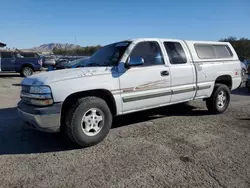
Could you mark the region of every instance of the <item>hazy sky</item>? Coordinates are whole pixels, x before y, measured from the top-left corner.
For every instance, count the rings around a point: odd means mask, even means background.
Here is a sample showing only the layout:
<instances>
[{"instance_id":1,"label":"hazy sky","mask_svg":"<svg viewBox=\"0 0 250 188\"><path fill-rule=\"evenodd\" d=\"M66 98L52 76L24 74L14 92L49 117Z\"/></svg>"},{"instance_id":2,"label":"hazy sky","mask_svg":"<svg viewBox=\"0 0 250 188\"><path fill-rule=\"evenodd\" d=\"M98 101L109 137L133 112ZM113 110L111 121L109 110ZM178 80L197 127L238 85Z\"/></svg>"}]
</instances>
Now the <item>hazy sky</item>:
<instances>
[{"instance_id":1,"label":"hazy sky","mask_svg":"<svg viewBox=\"0 0 250 188\"><path fill-rule=\"evenodd\" d=\"M171 0L73 0L1 0L0 5L0 41L7 43L8 47L28 48L40 45L46 43L75 43L76 36L76 43L83 46L100 44L103 45L112 42L131 38L144 37L151 37L172 38L194 40L218 40L223 37L232 36L250 38L250 0Z\"/></svg>"}]
</instances>

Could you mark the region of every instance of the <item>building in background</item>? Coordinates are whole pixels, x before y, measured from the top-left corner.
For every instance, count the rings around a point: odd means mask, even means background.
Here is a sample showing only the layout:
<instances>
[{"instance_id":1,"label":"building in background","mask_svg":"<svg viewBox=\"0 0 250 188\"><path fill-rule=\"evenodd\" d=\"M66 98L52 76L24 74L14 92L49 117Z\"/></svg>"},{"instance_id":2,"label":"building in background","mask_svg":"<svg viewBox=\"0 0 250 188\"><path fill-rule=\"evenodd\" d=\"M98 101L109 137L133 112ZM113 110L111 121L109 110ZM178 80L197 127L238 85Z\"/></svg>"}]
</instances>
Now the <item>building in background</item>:
<instances>
[{"instance_id":1,"label":"building in background","mask_svg":"<svg viewBox=\"0 0 250 188\"><path fill-rule=\"evenodd\" d=\"M5 47L7 45L1 42L0 43L0 47Z\"/></svg>"}]
</instances>

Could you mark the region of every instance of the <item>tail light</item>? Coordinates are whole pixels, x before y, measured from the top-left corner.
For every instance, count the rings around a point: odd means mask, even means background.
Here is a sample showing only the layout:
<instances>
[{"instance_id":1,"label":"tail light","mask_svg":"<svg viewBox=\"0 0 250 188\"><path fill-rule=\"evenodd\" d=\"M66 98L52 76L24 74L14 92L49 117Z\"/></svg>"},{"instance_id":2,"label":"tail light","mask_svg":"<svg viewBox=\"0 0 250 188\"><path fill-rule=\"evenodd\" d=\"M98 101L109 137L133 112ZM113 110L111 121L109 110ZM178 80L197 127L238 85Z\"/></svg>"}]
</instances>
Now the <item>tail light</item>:
<instances>
[{"instance_id":1,"label":"tail light","mask_svg":"<svg viewBox=\"0 0 250 188\"><path fill-rule=\"evenodd\" d=\"M43 63L43 60L41 58L39 61L38 59L38 65L39 63L42 67Z\"/></svg>"}]
</instances>

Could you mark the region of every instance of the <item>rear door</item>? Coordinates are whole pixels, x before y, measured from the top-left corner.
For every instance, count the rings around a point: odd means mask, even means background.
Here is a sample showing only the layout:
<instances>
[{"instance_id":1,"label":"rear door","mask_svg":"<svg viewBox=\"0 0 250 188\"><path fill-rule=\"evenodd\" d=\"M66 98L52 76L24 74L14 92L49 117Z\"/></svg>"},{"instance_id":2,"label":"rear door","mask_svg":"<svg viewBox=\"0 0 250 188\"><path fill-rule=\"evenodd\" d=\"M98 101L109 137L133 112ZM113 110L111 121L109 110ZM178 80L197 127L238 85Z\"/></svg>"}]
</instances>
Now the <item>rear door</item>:
<instances>
[{"instance_id":1,"label":"rear door","mask_svg":"<svg viewBox=\"0 0 250 188\"><path fill-rule=\"evenodd\" d=\"M195 71L193 63L192 63L190 55L186 46L184 42L183 41L179 41L163 40L163 44L167 53L169 60L170 73L171 79L171 83L172 93L171 102L179 102L193 99L195 95L195 85L196 81L195 76Z\"/></svg>"},{"instance_id":2,"label":"rear door","mask_svg":"<svg viewBox=\"0 0 250 188\"><path fill-rule=\"evenodd\" d=\"M15 71L15 57L14 57L12 52L1 52L1 71Z\"/></svg>"}]
</instances>

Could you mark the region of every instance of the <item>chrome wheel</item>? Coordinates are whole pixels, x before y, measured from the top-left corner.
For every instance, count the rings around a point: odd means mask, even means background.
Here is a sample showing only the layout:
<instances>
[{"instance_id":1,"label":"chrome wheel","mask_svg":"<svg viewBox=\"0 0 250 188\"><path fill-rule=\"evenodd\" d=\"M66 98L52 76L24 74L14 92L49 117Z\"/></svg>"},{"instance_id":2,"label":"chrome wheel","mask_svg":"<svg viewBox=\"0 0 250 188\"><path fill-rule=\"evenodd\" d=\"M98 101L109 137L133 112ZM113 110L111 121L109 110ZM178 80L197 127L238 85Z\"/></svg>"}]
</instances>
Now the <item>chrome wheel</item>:
<instances>
[{"instance_id":1,"label":"chrome wheel","mask_svg":"<svg viewBox=\"0 0 250 188\"><path fill-rule=\"evenodd\" d=\"M227 99L226 93L224 91L220 91L217 97L217 104L219 108L222 108L226 105Z\"/></svg>"},{"instance_id":2,"label":"chrome wheel","mask_svg":"<svg viewBox=\"0 0 250 188\"><path fill-rule=\"evenodd\" d=\"M31 76L33 72L33 70L31 68L27 67L25 69L24 67L23 74L23 75L27 77L27 76Z\"/></svg>"},{"instance_id":3,"label":"chrome wheel","mask_svg":"<svg viewBox=\"0 0 250 188\"><path fill-rule=\"evenodd\" d=\"M90 109L89 109L84 115L81 122L83 132L88 136L94 136L98 134L102 129L104 125L104 115L102 111L98 109L94 108Z\"/></svg>"}]
</instances>

